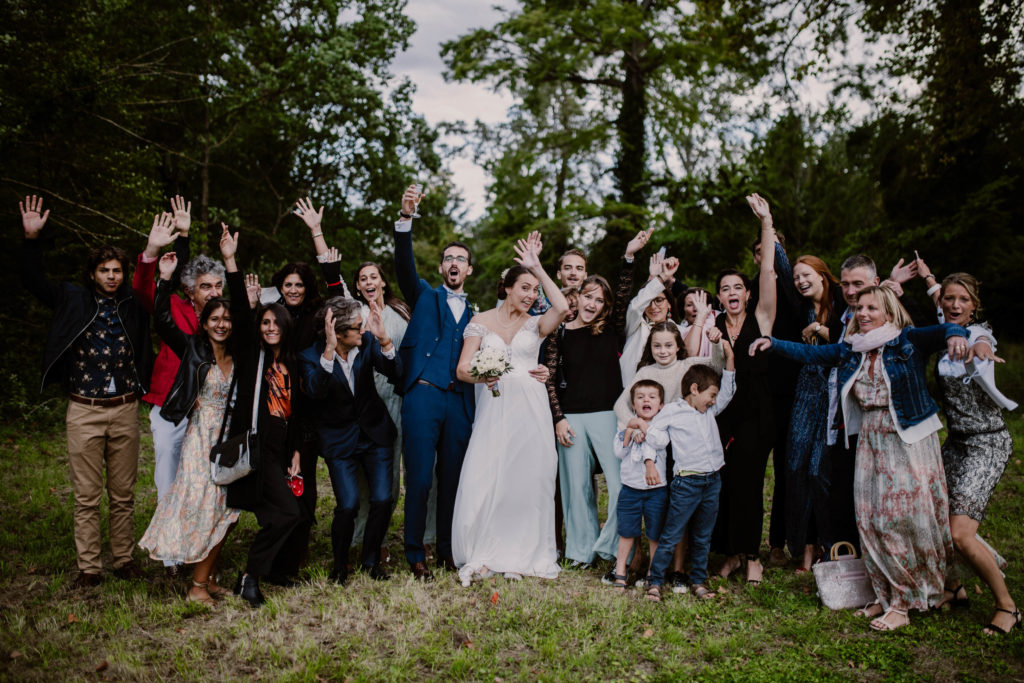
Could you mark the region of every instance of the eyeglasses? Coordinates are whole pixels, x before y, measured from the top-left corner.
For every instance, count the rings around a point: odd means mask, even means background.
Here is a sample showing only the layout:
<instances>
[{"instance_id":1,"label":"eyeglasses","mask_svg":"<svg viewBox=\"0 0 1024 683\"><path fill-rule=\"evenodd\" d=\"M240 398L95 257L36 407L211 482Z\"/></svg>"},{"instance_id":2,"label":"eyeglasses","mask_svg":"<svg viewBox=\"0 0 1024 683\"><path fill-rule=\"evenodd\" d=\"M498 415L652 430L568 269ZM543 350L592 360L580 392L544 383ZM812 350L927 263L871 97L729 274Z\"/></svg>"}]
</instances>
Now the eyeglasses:
<instances>
[{"instance_id":1,"label":"eyeglasses","mask_svg":"<svg viewBox=\"0 0 1024 683\"><path fill-rule=\"evenodd\" d=\"M467 264L469 259L465 256L460 255L456 256L450 255L445 255L442 261L445 264L450 264L453 262L457 262L460 264Z\"/></svg>"},{"instance_id":2,"label":"eyeglasses","mask_svg":"<svg viewBox=\"0 0 1024 683\"><path fill-rule=\"evenodd\" d=\"M659 297L657 297L651 300L650 304L656 304L660 305L665 303L667 302L667 298L663 296Z\"/></svg>"}]
</instances>

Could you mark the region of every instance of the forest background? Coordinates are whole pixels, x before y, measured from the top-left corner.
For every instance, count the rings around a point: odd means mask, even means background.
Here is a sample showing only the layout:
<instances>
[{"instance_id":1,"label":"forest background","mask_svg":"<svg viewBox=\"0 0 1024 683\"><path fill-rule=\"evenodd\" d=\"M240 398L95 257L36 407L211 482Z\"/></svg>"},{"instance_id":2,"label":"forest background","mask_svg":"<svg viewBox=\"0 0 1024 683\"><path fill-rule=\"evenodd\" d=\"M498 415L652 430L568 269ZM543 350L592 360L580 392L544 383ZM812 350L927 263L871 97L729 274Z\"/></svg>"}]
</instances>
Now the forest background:
<instances>
[{"instance_id":1,"label":"forest background","mask_svg":"<svg viewBox=\"0 0 1024 683\"><path fill-rule=\"evenodd\" d=\"M350 281L357 262L373 258L391 270L391 226L401 191L412 178L430 187L414 234L420 271L433 273L440 247L455 236L472 244L478 264L466 287L486 309L515 237L543 230L549 267L566 247L579 246L591 254L590 272L613 273L624 242L638 229L654 226L653 243L680 257L683 281L707 286L723 266L752 270L748 248L757 226L741 197L756 190L768 198L792 256L814 252L837 270L844 256L864 250L884 269L918 249L938 275L965 269L981 277L987 313L1001 337L1024 337L1024 300L1019 296L1024 248L1024 4L975 0L757 0L674 2L603 0L507 3L495 22L442 45L447 79L484 84L509 95L513 103L504 122L451 121L432 126L413 108L414 83L391 67L416 29L403 0L202 0L188 4L151 0L1 1L0 8L0 212L5 224L0 274L7 301L0 315L8 339L0 352L5 418L41 418L60 401L38 402L39 357L49 318L18 283L19 197L39 193L53 210L47 231L54 247L46 260L51 278L77 279L87 248L109 240L137 254L154 216L178 193L193 201L193 251L215 252L220 220L245 231L241 266L264 280L285 261L311 258L307 228L290 214L296 198L308 195L325 208L324 236L344 254L344 274ZM486 208L472 220L451 174L451 159L469 155L489 175ZM808 101L806 82L814 82L824 97Z\"/></svg>"}]
</instances>

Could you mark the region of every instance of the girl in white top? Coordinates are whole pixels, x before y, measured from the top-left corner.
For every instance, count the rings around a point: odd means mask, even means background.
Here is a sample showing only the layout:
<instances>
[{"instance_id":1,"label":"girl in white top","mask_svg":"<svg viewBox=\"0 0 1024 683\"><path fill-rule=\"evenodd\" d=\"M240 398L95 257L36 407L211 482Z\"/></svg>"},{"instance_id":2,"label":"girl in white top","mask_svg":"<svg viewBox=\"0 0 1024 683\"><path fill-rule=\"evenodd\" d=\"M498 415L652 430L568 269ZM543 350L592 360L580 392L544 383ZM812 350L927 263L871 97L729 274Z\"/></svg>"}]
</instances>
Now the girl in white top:
<instances>
[{"instance_id":1,"label":"girl in white top","mask_svg":"<svg viewBox=\"0 0 1024 683\"><path fill-rule=\"evenodd\" d=\"M629 304L626 314L626 339L619 359L623 388L632 386L638 363L653 326L669 320L673 307L671 288L680 262L675 258L665 258L657 253L651 256L649 269L650 279Z\"/></svg>"}]
</instances>

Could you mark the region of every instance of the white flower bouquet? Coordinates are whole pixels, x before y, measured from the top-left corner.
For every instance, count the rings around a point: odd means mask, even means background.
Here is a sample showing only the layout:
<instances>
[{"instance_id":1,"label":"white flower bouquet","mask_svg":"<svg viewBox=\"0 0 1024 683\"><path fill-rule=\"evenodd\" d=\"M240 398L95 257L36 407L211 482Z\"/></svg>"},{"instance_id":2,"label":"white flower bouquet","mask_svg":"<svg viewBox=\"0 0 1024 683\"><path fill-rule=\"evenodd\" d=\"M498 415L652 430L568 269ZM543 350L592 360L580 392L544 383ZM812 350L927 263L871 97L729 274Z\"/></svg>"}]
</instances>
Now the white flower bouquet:
<instances>
[{"instance_id":1,"label":"white flower bouquet","mask_svg":"<svg viewBox=\"0 0 1024 683\"><path fill-rule=\"evenodd\" d=\"M511 369L510 361L505 351L492 347L479 350L474 356L470 368L471 375L476 379L485 379L497 378ZM491 390L493 397L501 396L496 384Z\"/></svg>"}]
</instances>

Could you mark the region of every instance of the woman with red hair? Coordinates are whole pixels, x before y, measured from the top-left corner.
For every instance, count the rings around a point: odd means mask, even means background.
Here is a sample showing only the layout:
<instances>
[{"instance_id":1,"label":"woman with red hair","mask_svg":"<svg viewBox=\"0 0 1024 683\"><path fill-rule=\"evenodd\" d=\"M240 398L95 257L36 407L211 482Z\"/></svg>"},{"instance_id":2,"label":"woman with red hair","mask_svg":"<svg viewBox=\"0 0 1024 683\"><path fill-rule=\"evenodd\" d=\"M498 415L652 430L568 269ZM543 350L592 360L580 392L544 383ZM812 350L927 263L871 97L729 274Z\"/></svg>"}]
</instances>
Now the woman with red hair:
<instances>
[{"instance_id":1,"label":"woman with red hair","mask_svg":"<svg viewBox=\"0 0 1024 683\"><path fill-rule=\"evenodd\" d=\"M787 443L786 470L775 475L785 477L786 540L792 557L802 556L800 572L810 569L819 548L840 540L857 541L853 539L833 539L830 521L830 464L827 458L827 434L834 426L827 424L830 391L829 368L807 364L801 367L798 377ZM789 305L806 324L802 331L803 343L812 345L825 344L838 341L842 330L841 315L845 305L838 282L822 259L812 255L804 255L795 260L791 272L779 271L779 279L783 282L784 300L780 305Z\"/></svg>"}]
</instances>

